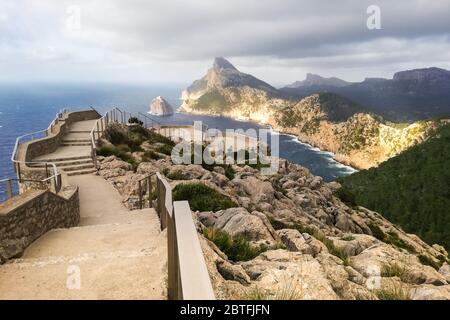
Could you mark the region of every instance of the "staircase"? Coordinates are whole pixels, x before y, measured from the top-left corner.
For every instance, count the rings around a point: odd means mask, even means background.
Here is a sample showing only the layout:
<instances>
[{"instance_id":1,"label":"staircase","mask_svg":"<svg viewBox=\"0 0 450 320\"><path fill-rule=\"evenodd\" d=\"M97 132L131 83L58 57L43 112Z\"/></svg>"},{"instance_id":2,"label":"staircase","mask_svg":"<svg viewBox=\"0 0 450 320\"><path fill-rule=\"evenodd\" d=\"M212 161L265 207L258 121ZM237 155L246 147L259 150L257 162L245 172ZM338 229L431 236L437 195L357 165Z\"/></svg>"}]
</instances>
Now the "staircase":
<instances>
[{"instance_id":1,"label":"staircase","mask_svg":"<svg viewBox=\"0 0 450 320\"><path fill-rule=\"evenodd\" d=\"M101 177L93 175L82 175L70 178L70 182L79 186L80 198L80 223L78 227L51 230L34 242L20 258L12 260L0 266L0 299L166 299L165 286L167 254L167 240L165 232L160 232L160 221L154 209L146 209L129 211L122 205L120 196L115 188ZM75 275L79 275L79 286L71 287L71 281Z\"/></svg>"},{"instance_id":2,"label":"staircase","mask_svg":"<svg viewBox=\"0 0 450 320\"><path fill-rule=\"evenodd\" d=\"M58 168L63 171L69 176L81 175L96 172L92 158L90 154L91 147L90 132L96 120L87 120L73 123L69 129L69 131L63 138L61 146L55 152L33 159L33 161L42 161L55 163ZM33 167L44 167L44 164L34 164Z\"/></svg>"}]
</instances>

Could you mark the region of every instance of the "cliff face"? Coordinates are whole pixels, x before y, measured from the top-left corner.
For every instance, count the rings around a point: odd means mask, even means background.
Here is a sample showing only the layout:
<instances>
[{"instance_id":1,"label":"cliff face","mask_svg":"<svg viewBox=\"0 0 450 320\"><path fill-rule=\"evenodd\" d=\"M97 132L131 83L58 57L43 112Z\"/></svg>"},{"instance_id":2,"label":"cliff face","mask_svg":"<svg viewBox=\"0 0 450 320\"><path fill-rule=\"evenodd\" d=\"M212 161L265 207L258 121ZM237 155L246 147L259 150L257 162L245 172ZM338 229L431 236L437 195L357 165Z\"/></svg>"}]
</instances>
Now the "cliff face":
<instances>
[{"instance_id":1,"label":"cliff face","mask_svg":"<svg viewBox=\"0 0 450 320\"><path fill-rule=\"evenodd\" d=\"M173 189L174 199L190 201L191 208L196 207L194 215L199 236L216 297L220 299L330 299L442 299L450 299L450 266L448 252L439 245L429 245L413 234L409 234L387 220L378 213L353 204L340 191L338 182L326 183L319 177L313 176L306 168L282 160L278 173L269 176L261 174L259 170L246 165L232 165L226 169L222 166L200 165L174 165L170 156L161 154L159 159L144 159L141 151L129 155L139 164L135 171L130 164L114 157L98 157L100 164L99 174L112 183L122 195L125 203L136 205L139 186L137 182L139 178L150 173L159 172L164 175ZM192 185L191 191L200 186L213 190L210 195L220 194L221 203L216 207L217 202L205 200L204 195L193 192L178 192L176 188ZM141 144L143 150L161 151L161 142L155 143L147 140ZM124 126L121 130L133 130L134 127Z\"/></svg>"},{"instance_id":2,"label":"cliff face","mask_svg":"<svg viewBox=\"0 0 450 320\"><path fill-rule=\"evenodd\" d=\"M274 88L251 76L241 73L228 62L219 64L216 60L214 65L202 79L195 82L183 92L183 110L187 112L206 114L222 115L240 119L252 120L272 125L276 130L297 135L300 140L336 154L337 160L361 169L373 167L389 158L426 139L435 126L433 122L420 122L402 126L388 123L379 117L368 112L361 106L336 94L330 93L323 93L315 94L297 101L283 98Z\"/></svg>"},{"instance_id":3,"label":"cliff face","mask_svg":"<svg viewBox=\"0 0 450 320\"><path fill-rule=\"evenodd\" d=\"M172 115L174 112L173 108L163 97L159 96L154 99L153 100L150 106L150 113L154 115L163 116L165 116Z\"/></svg>"}]
</instances>

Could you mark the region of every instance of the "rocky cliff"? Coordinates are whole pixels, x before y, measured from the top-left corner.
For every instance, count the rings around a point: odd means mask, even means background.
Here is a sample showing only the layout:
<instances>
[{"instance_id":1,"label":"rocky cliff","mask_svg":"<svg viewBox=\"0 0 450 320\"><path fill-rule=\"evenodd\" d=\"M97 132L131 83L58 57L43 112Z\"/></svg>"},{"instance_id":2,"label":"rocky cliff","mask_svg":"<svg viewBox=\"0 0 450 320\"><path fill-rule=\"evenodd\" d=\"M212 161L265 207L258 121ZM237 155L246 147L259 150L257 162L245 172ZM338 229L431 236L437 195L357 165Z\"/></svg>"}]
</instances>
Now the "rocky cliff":
<instances>
[{"instance_id":1,"label":"rocky cliff","mask_svg":"<svg viewBox=\"0 0 450 320\"><path fill-rule=\"evenodd\" d=\"M202 185L214 194L219 195L227 207L194 212L201 243L216 296L221 299L450 299L450 271L448 252L439 245L430 246L415 235L406 233L376 212L344 202L337 183L325 183L320 177L312 176L307 169L283 160L278 172L272 176L261 175L258 170L247 165L232 165L226 168L218 165L174 165L169 156L160 153L163 139L149 135L155 142L148 140L141 144L141 148L147 152L153 152L153 159L144 159L141 152L128 153L126 159L134 158L133 162L136 168L114 156L104 158L99 156L100 166L99 174L109 181L119 190L127 206L134 207L138 198L138 180L151 172L159 172L165 175L177 196L176 189L181 186ZM188 193L191 207L211 204L211 201L202 201Z\"/></svg>"},{"instance_id":2,"label":"rocky cliff","mask_svg":"<svg viewBox=\"0 0 450 320\"><path fill-rule=\"evenodd\" d=\"M172 106L161 96L159 96L152 100L152 101L150 105L150 109L149 113L154 115L163 116L173 115L174 111Z\"/></svg>"},{"instance_id":3,"label":"rocky cliff","mask_svg":"<svg viewBox=\"0 0 450 320\"><path fill-rule=\"evenodd\" d=\"M183 92L183 111L195 113L224 115L235 118L253 120L269 124L279 131L297 135L300 140L336 154L336 158L340 161L358 168L363 169L375 166L380 163L427 138L435 126L433 121L424 121L402 126L389 123L368 111L360 105L333 93L318 93L299 100L291 100L285 98L271 86L253 77L241 73L222 57L208 72L206 76L199 80Z\"/></svg>"}]
</instances>

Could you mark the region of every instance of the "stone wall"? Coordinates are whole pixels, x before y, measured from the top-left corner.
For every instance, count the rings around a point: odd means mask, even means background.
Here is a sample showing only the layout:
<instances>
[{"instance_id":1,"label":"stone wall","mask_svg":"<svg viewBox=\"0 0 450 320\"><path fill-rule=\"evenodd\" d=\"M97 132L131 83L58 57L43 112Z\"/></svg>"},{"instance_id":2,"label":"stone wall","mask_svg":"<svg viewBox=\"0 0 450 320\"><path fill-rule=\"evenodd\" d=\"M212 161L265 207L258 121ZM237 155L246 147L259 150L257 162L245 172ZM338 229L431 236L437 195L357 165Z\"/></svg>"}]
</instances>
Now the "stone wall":
<instances>
[{"instance_id":1,"label":"stone wall","mask_svg":"<svg viewBox=\"0 0 450 320\"><path fill-rule=\"evenodd\" d=\"M97 119L101 117L97 111L93 110L89 110L83 111L72 112L62 119L59 120L59 125L56 126L51 134L46 137L26 143L20 146L22 150L20 150L18 160L23 161L30 161L35 158L39 156L53 152L59 147L65 134L68 130L71 123L79 121Z\"/></svg>"},{"instance_id":2,"label":"stone wall","mask_svg":"<svg viewBox=\"0 0 450 320\"><path fill-rule=\"evenodd\" d=\"M0 264L5 262L11 258L20 256L30 244L48 231L55 228L66 228L78 225L80 216L78 187L70 190L65 190L63 196L57 195L47 190L36 190L27 192L11 199L0 205Z\"/></svg>"}]
</instances>

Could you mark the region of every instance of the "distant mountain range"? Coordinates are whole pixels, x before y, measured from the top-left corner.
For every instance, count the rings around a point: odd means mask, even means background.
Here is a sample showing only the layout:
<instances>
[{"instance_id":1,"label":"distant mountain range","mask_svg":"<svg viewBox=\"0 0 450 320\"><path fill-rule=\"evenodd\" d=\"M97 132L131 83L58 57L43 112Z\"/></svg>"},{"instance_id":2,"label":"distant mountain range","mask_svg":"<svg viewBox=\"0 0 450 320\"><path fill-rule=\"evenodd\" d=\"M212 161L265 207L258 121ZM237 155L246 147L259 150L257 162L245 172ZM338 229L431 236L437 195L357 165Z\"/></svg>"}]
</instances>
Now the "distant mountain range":
<instances>
[{"instance_id":1,"label":"distant mountain range","mask_svg":"<svg viewBox=\"0 0 450 320\"><path fill-rule=\"evenodd\" d=\"M322 149L334 152L338 160L359 168L369 168L426 139L436 124L431 121L423 121L401 126L387 122L369 108L331 91L320 90L316 94L314 88L326 86L330 88L344 89L355 85L336 78L324 78L314 75L309 75L306 80L291 86L290 90L302 91L309 90L307 96L289 96L286 92L277 89L251 75L241 72L224 58L216 58L213 65L201 79L197 80L182 93L183 102L182 111L211 115L222 115L234 118L258 121L269 124L279 131L294 134L302 141L309 143Z\"/></svg>"},{"instance_id":2,"label":"distant mountain range","mask_svg":"<svg viewBox=\"0 0 450 320\"><path fill-rule=\"evenodd\" d=\"M376 78L368 78L361 82L352 83L336 78L323 78L319 76L308 74L306 80L295 82L279 90L287 97L294 98L302 98L318 92L333 92L353 100L371 111L392 121L403 122L408 122L425 119L450 116L450 71L433 67L431 68L419 69L397 72L392 79Z\"/></svg>"}]
</instances>

